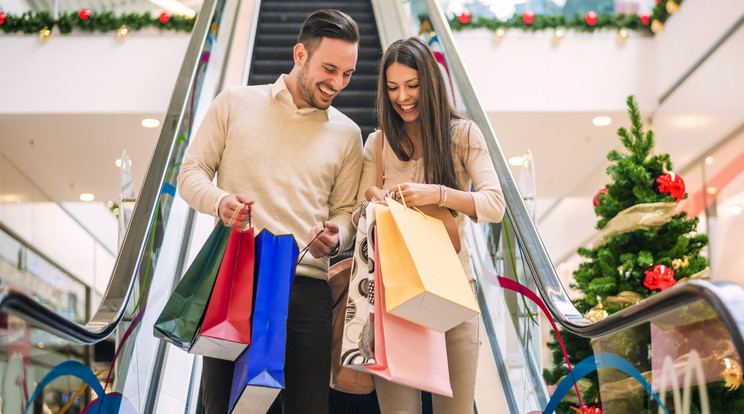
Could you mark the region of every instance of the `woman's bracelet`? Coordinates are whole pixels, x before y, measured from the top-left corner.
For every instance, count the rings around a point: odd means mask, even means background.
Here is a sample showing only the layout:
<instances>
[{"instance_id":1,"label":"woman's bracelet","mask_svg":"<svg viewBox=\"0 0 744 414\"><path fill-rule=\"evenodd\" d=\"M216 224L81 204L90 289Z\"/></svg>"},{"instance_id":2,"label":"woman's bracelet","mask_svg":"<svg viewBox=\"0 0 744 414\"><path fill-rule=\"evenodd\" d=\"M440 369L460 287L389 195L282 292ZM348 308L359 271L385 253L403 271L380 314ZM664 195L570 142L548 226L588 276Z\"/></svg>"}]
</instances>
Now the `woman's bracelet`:
<instances>
[{"instance_id":1,"label":"woman's bracelet","mask_svg":"<svg viewBox=\"0 0 744 414\"><path fill-rule=\"evenodd\" d=\"M438 204L439 207L443 207L446 202L447 198L447 187L444 186L440 184L440 201Z\"/></svg>"}]
</instances>

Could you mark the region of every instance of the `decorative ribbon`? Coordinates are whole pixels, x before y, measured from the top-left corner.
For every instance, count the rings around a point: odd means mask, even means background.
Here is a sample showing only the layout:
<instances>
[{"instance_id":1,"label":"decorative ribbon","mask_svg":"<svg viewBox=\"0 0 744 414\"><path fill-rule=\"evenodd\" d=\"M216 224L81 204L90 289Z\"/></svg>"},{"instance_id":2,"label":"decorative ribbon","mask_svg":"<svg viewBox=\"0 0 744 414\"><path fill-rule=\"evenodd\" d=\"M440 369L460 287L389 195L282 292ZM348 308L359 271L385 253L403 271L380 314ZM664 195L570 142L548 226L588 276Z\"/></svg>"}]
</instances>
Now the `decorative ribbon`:
<instances>
[{"instance_id":1,"label":"decorative ribbon","mask_svg":"<svg viewBox=\"0 0 744 414\"><path fill-rule=\"evenodd\" d=\"M674 202L663 202L659 203L652 203L638 204L621 211L616 216L611 219L590 244L590 249L595 249L603 245L613 236L640 229L647 229L659 227L669 222L674 214L677 204Z\"/></svg>"},{"instance_id":2,"label":"decorative ribbon","mask_svg":"<svg viewBox=\"0 0 744 414\"><path fill-rule=\"evenodd\" d=\"M657 394L653 392L651 386L634 366L624 359L616 355L608 353L600 353L587 358L576 365L572 375L566 377L560 382L543 412L545 414L552 414L573 384L574 387L578 381L600 368L615 368L629 375L641 384L645 389L656 401L666 414L668 414L668 410L662 402Z\"/></svg>"}]
</instances>

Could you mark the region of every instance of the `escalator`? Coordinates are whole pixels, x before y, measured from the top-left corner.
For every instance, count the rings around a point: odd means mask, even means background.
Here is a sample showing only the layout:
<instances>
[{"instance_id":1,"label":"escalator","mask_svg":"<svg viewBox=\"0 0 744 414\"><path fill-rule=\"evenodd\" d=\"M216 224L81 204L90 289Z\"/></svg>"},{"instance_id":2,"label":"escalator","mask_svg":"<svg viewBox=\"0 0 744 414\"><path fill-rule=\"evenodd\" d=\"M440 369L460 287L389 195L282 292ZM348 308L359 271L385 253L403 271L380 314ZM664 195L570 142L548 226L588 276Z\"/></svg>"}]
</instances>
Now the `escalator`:
<instances>
[{"instance_id":1,"label":"escalator","mask_svg":"<svg viewBox=\"0 0 744 414\"><path fill-rule=\"evenodd\" d=\"M76 360L109 386L99 391L122 400L121 413L195 413L201 361L152 337L152 326L175 284L210 228L175 193L175 178L187 143L212 99L222 88L223 75L229 66L250 62L245 77L248 84L271 83L291 69L291 49L302 21L313 9L335 7L347 12L359 23L362 35L357 70L347 88L334 100L334 105L360 125L364 138L375 128L376 65L382 50L393 39L416 34L427 25L434 29L420 33L445 57L456 105L479 125L487 140L508 205L502 228L480 224L470 226L470 243L480 286L479 299L483 312L482 341L475 406L478 413L539 413L554 402L542 378L541 332L528 315L541 312L537 305L525 303L498 285L498 275L517 280L538 294L555 320L571 332L598 343L593 368L599 367L600 394L608 403L604 413L631 412L636 408L612 404L635 398L676 413L686 397L702 407L703 389L717 387L743 365L744 290L738 286L695 281L677 286L594 324L575 309L557 276L522 199L490 125L456 51L447 23L433 0L406 2L407 11L398 0L382 1L294 2L271 0L257 2L252 14L251 45L239 59L231 57L236 36L241 36L240 6L220 0L207 0L202 7L129 228L101 305L85 326L19 292L5 289L0 297L2 413L20 412L37 389L43 389L28 412L43 412L42 406L79 412L97 397L71 374L40 388L41 379L65 361ZM645 366L623 353L641 330L657 341L655 364ZM610 353L631 363L624 371L611 365ZM686 394L686 379L704 384L693 396ZM517 261L507 260L506 246L513 246ZM108 364L119 353L108 381ZM691 342L689 336L716 340ZM357 408L357 412L372 412L370 406ZM714 411L722 402L708 402Z\"/></svg>"}]
</instances>

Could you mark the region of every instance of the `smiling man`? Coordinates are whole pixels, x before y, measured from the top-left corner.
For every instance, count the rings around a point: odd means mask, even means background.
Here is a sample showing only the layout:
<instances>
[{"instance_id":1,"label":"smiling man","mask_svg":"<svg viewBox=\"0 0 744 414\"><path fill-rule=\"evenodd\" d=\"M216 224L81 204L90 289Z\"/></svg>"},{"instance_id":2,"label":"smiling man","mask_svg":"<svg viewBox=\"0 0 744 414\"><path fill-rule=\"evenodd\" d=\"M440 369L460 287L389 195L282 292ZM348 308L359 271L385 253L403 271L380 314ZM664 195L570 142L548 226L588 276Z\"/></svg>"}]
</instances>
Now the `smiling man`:
<instances>
[{"instance_id":1,"label":"smiling man","mask_svg":"<svg viewBox=\"0 0 744 414\"><path fill-rule=\"evenodd\" d=\"M348 84L356 66L359 32L356 23L347 15L337 10L319 10L310 15L303 24L293 53L294 67L289 75L281 75L273 85L231 87L215 98L186 153L178 180L179 194L193 207L203 213L213 215L227 224L243 203L253 205L253 226L257 235L264 228L275 234L293 234L301 249L318 235L297 267L288 309L285 373L285 388L278 397L284 413L323 414L328 413L332 302L328 279L329 256L350 247L354 236L350 217L354 206L362 165L362 143L360 129L355 123L331 106L332 100ZM205 357L202 382L203 402L207 414L227 414L234 367L233 362ZM243 215L240 225L247 225L249 215Z\"/></svg>"}]
</instances>

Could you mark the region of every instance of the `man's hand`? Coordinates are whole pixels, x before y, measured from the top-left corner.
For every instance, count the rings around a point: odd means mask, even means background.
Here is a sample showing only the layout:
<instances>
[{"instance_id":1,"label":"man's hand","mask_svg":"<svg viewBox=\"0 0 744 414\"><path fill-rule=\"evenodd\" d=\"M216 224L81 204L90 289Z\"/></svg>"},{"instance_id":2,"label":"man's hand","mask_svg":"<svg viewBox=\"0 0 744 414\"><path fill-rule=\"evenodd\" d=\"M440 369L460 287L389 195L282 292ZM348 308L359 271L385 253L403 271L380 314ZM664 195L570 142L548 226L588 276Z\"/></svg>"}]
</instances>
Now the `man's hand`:
<instances>
[{"instance_id":1,"label":"man's hand","mask_svg":"<svg viewBox=\"0 0 744 414\"><path fill-rule=\"evenodd\" d=\"M308 242L312 241L317 235L317 239L309 245L308 250L313 257L320 258L328 255L334 251L339 244L338 225L331 221L326 221L322 224L319 224L312 228L309 235ZM325 230L323 231L323 226L325 226ZM322 233L318 236L321 231Z\"/></svg>"},{"instance_id":2,"label":"man's hand","mask_svg":"<svg viewBox=\"0 0 744 414\"><path fill-rule=\"evenodd\" d=\"M255 202L242 194L232 194L223 198L220 203L218 211L219 217L227 227L233 223L229 221L234 217L237 218L244 204L251 205ZM250 213L247 208L238 222L238 228L243 229L248 226Z\"/></svg>"}]
</instances>

